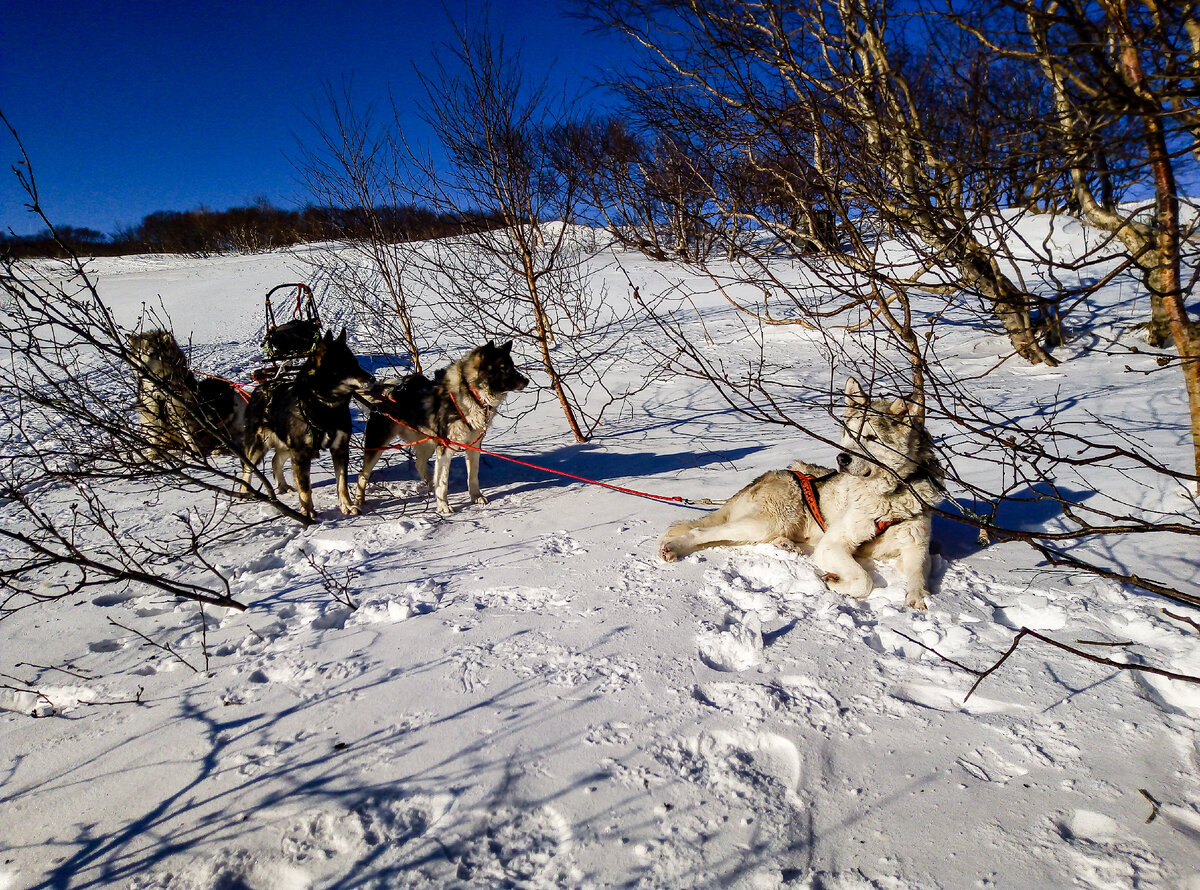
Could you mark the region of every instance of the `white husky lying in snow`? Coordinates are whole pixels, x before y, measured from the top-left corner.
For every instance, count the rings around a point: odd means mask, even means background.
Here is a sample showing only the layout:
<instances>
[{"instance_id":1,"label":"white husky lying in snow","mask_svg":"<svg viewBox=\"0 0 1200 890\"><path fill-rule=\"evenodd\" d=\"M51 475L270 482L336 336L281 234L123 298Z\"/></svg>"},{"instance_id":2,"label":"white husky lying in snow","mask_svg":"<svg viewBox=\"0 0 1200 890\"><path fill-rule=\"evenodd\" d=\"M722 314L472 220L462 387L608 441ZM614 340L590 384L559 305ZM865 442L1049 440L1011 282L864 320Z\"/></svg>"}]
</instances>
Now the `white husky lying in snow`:
<instances>
[{"instance_id":1,"label":"white husky lying in snow","mask_svg":"<svg viewBox=\"0 0 1200 890\"><path fill-rule=\"evenodd\" d=\"M910 398L869 401L857 381L850 377L845 390L847 405L837 471L795 460L786 470L768 471L731 497L721 508L701 518L674 523L661 540L660 557L669 562L703 547L719 544L771 543L789 550L804 542L813 546L813 558L831 589L855 598L866 599L873 587L872 578L855 558L897 558L907 589L906 604L924 610L929 571L930 516L927 508L941 500L943 474L932 449L932 441L921 420L919 406Z\"/></svg>"}]
</instances>

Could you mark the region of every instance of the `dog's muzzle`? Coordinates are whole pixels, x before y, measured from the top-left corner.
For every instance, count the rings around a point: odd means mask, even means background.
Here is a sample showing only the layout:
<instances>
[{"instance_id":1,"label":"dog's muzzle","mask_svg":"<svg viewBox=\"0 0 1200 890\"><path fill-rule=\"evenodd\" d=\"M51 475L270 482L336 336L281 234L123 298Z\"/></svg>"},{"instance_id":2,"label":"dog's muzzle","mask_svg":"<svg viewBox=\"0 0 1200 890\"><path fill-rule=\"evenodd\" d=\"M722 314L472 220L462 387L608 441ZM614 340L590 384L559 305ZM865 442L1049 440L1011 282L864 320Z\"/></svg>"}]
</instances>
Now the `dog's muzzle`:
<instances>
[{"instance_id":1,"label":"dog's muzzle","mask_svg":"<svg viewBox=\"0 0 1200 890\"><path fill-rule=\"evenodd\" d=\"M853 458L847 453L843 452L838 454L837 459L837 463L840 470L844 471L849 468Z\"/></svg>"}]
</instances>

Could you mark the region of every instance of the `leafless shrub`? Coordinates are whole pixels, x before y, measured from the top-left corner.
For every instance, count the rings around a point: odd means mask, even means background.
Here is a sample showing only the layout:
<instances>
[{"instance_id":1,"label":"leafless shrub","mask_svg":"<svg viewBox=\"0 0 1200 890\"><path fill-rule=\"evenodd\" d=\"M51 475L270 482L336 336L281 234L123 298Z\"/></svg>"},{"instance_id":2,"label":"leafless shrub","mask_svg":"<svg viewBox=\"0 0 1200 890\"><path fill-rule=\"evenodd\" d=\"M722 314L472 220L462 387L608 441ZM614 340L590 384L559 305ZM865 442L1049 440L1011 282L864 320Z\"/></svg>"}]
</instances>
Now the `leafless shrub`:
<instances>
[{"instance_id":1,"label":"leafless shrub","mask_svg":"<svg viewBox=\"0 0 1200 890\"><path fill-rule=\"evenodd\" d=\"M41 603L105 589L154 589L196 602L240 610L247 607L231 595L229 579L212 555L223 540L265 519L256 508L236 506L233 497L239 485L239 442L221 441L228 454L207 456L185 447L166 448L134 419L136 378L156 373L128 345L126 333L99 295L83 261L63 245L64 260L19 262L7 258L0 266L3 312L0 321L0 548L0 618ZM260 472L261 489L250 496L278 514L307 524L307 518L277 498ZM30 211L43 218L28 158L16 169L28 195ZM124 498L142 502L142 516L114 509L113 500ZM199 411L197 404L180 393L181 411ZM164 488L178 493L178 500L163 500Z\"/></svg>"}]
</instances>

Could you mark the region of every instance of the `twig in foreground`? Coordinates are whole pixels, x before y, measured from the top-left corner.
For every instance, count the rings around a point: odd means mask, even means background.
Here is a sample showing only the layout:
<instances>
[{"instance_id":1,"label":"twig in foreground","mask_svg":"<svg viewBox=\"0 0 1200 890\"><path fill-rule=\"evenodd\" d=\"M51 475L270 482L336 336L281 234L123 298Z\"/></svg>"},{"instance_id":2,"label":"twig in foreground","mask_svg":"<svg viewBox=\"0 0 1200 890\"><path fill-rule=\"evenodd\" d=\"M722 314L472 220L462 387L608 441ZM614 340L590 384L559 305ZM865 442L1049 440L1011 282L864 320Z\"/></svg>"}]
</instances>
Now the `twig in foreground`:
<instances>
[{"instance_id":1,"label":"twig in foreground","mask_svg":"<svg viewBox=\"0 0 1200 890\"><path fill-rule=\"evenodd\" d=\"M1200 677L1172 672L1151 666L1119 662L1091 654L1045 636L1026 627L1021 627L1007 651L993 664L985 670L978 670L948 657L931 647L893 628L893 632L935 655L940 659L977 677L964 698L964 703L972 696L980 684L1009 658L1017 648L1024 637L1029 636L1084 659L1121 670L1131 670L1154 674L1165 678L1200 684Z\"/></svg>"},{"instance_id":2,"label":"twig in foreground","mask_svg":"<svg viewBox=\"0 0 1200 890\"><path fill-rule=\"evenodd\" d=\"M1152 822L1157 816L1160 808L1160 802L1150 795L1146 789L1139 789L1139 791L1150 803L1152 807L1152 811L1145 821L1147 825Z\"/></svg>"},{"instance_id":3,"label":"twig in foreground","mask_svg":"<svg viewBox=\"0 0 1200 890\"><path fill-rule=\"evenodd\" d=\"M169 644L159 643L137 630L122 624L110 618L109 623L113 625L136 635L153 647L165 651L196 673L200 673L200 671L175 651Z\"/></svg>"},{"instance_id":4,"label":"twig in foreground","mask_svg":"<svg viewBox=\"0 0 1200 890\"><path fill-rule=\"evenodd\" d=\"M1195 630L1200 631L1200 624L1194 620L1183 615L1176 614L1163 607L1160 611L1167 616L1175 620L1189 624Z\"/></svg>"}]
</instances>

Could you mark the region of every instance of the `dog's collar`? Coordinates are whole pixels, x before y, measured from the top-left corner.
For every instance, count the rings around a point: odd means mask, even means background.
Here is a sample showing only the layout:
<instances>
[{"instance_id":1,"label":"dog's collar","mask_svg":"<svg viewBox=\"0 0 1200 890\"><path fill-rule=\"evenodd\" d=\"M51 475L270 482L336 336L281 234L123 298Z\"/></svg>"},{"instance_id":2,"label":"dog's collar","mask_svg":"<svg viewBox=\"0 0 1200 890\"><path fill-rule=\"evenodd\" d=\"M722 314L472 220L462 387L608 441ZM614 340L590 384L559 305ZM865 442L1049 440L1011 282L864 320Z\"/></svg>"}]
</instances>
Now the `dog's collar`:
<instances>
[{"instance_id":1,"label":"dog's collar","mask_svg":"<svg viewBox=\"0 0 1200 890\"><path fill-rule=\"evenodd\" d=\"M791 471L799 482L804 501L814 519L823 532L826 530L826 525L819 503L819 497L815 487L817 483L823 482L837 475L837 471L831 471L823 476L819 477L793 469Z\"/></svg>"},{"instance_id":2,"label":"dog's collar","mask_svg":"<svg viewBox=\"0 0 1200 890\"><path fill-rule=\"evenodd\" d=\"M468 384L468 389L475 400L484 411L484 421L483 426L486 430L491 421L495 407L484 402L471 385ZM475 429L473 424L466 416L453 393L448 391L448 394L455 409L464 423L471 429Z\"/></svg>"},{"instance_id":3,"label":"dog's collar","mask_svg":"<svg viewBox=\"0 0 1200 890\"><path fill-rule=\"evenodd\" d=\"M794 469L790 471L795 475L800 486L804 501L814 519L823 532L826 530L826 524L820 508L819 496L815 485L838 475L838 471L832 471L822 476L818 477ZM886 520L881 518L875 521L874 536L877 537L889 528L911 517L898 517ZM903 479L902 483L909 484L917 479L923 473L927 473L926 469L922 467L915 473Z\"/></svg>"},{"instance_id":4,"label":"dog's collar","mask_svg":"<svg viewBox=\"0 0 1200 890\"><path fill-rule=\"evenodd\" d=\"M902 487L909 487L919 481L928 481L936 487L941 488L941 484L927 466L921 465L912 472L901 478L896 490ZM889 520L877 519L875 525L875 536L877 537L892 526L914 517L898 517Z\"/></svg>"},{"instance_id":5,"label":"dog's collar","mask_svg":"<svg viewBox=\"0 0 1200 890\"><path fill-rule=\"evenodd\" d=\"M483 398L478 391L472 384L468 383L467 388L469 392L478 404L487 410L491 410L494 406Z\"/></svg>"}]
</instances>

